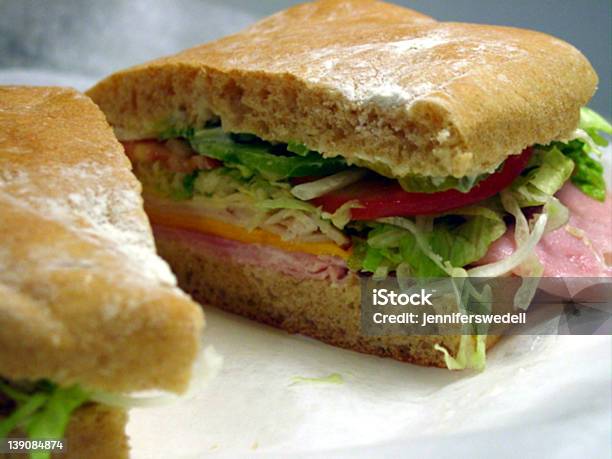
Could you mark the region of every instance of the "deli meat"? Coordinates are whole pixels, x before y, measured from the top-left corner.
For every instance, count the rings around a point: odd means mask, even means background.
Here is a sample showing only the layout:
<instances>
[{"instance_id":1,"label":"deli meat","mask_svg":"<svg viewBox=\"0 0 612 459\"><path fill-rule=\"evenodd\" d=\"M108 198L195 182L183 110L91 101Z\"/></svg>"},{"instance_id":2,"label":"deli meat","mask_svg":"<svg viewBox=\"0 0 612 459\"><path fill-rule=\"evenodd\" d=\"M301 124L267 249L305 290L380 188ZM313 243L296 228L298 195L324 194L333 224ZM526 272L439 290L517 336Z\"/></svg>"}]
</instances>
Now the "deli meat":
<instances>
[{"instance_id":1,"label":"deli meat","mask_svg":"<svg viewBox=\"0 0 612 459\"><path fill-rule=\"evenodd\" d=\"M337 257L324 255L319 256L300 252L292 252L265 245L244 243L204 233L153 225L155 237L170 240L179 240L196 252L205 256L228 260L236 263L254 265L277 271L301 279L316 279L336 282L348 277L348 268L343 259Z\"/></svg>"},{"instance_id":2,"label":"deli meat","mask_svg":"<svg viewBox=\"0 0 612 459\"><path fill-rule=\"evenodd\" d=\"M557 193L558 199L570 210L570 219L567 225L545 235L536 248L536 254L544 266L544 277L612 277L612 196L608 195L606 201L602 203L587 196L569 182ZM510 227L507 232L490 247L488 253L477 264L485 264L497 261L510 255L515 250L514 239L514 228Z\"/></svg>"}]
</instances>

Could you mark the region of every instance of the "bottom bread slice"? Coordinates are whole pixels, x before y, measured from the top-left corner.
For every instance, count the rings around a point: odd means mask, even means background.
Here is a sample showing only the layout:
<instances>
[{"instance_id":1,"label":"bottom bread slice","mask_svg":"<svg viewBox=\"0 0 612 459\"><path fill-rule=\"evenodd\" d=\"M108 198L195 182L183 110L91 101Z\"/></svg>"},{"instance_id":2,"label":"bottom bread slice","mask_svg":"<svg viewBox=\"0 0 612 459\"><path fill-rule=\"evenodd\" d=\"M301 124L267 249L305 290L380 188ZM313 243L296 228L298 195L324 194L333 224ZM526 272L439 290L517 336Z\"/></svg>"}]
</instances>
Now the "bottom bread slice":
<instances>
[{"instance_id":1,"label":"bottom bread slice","mask_svg":"<svg viewBox=\"0 0 612 459\"><path fill-rule=\"evenodd\" d=\"M360 300L361 290L358 276L350 272L342 280L335 282L326 279L302 278L274 269L274 263L251 264L228 255L228 251L211 250L211 238L223 243L221 238L203 236L187 231L154 226L154 233L158 252L171 266L181 288L202 304L211 305L290 332L305 335L339 347L426 366L446 367L443 354L434 348L434 344L441 344L455 357L459 348L460 336L363 336L360 331ZM486 347L491 347L499 337L489 336Z\"/></svg>"},{"instance_id":2,"label":"bottom bread slice","mask_svg":"<svg viewBox=\"0 0 612 459\"><path fill-rule=\"evenodd\" d=\"M125 431L128 415L123 409L96 404L89 404L82 407L73 414L65 435L68 446L66 454L53 455L52 459L127 459L129 455L128 438Z\"/></svg>"}]
</instances>

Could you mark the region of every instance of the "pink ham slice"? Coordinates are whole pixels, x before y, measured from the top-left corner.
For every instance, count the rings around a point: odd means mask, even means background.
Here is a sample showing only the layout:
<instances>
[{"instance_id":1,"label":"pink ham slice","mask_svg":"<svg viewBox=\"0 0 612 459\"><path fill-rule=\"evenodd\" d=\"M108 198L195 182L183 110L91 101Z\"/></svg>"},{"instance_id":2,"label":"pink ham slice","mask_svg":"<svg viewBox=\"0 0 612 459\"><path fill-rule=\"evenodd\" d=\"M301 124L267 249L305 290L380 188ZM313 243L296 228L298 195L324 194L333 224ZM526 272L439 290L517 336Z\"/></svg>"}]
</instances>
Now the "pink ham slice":
<instances>
[{"instance_id":1,"label":"pink ham slice","mask_svg":"<svg viewBox=\"0 0 612 459\"><path fill-rule=\"evenodd\" d=\"M156 239L179 241L203 256L226 260L241 264L253 265L280 272L298 279L306 279L327 280L333 282L337 282L347 278L349 272L346 263L340 258L332 256L318 256L306 253L285 251L274 247L258 244L249 244L202 233L154 225L153 230Z\"/></svg>"},{"instance_id":2,"label":"pink ham slice","mask_svg":"<svg viewBox=\"0 0 612 459\"><path fill-rule=\"evenodd\" d=\"M545 235L536 248L536 254L544 265L544 277L612 277L612 196L608 196L605 202L599 202L587 196L569 182L555 195L570 210L570 219L567 225ZM487 264L508 257L515 249L513 232L514 228L510 227L507 232L490 247L486 255L477 264Z\"/></svg>"}]
</instances>

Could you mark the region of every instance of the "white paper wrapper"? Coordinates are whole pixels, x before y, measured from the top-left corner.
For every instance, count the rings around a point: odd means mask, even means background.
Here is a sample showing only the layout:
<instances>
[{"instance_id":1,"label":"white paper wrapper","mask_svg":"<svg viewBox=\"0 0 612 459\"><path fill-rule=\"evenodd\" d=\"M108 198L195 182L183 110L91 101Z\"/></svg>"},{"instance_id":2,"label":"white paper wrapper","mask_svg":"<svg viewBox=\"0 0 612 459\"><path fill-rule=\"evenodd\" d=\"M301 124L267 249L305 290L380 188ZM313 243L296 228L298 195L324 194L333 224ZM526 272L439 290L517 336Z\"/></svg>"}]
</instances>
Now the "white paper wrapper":
<instances>
[{"instance_id":1,"label":"white paper wrapper","mask_svg":"<svg viewBox=\"0 0 612 459\"><path fill-rule=\"evenodd\" d=\"M224 358L223 369L216 379L173 405L131 410L128 427L134 459L148 459L257 456L268 457L402 457L471 458L512 457L611 458L612 342L610 336L515 336L504 339L488 355L488 368L482 373L456 372L420 367L338 349L303 337L291 335L206 307L208 323L204 344L212 344ZM85 89L94 81L79 75L41 70L0 70L0 84L62 84ZM294 377L324 377L334 373L341 374L344 384L294 383Z\"/></svg>"},{"instance_id":2,"label":"white paper wrapper","mask_svg":"<svg viewBox=\"0 0 612 459\"><path fill-rule=\"evenodd\" d=\"M457 457L457 449L476 457L489 457L493 451L506 453L508 458L518 451L537 453L541 457L576 457L579 451L586 457L610 457L611 341L609 336L516 336L505 339L489 353L488 368L482 373L456 372L420 367L334 348L303 337L295 336L208 308L207 344L212 343L225 360L222 372L207 387L171 406L131 410L129 429L136 458L195 458L210 454L229 457L276 454L280 457L290 454L326 457L361 457L430 454L434 457ZM294 376L323 377L336 372L344 379L344 384L294 383Z\"/></svg>"}]
</instances>

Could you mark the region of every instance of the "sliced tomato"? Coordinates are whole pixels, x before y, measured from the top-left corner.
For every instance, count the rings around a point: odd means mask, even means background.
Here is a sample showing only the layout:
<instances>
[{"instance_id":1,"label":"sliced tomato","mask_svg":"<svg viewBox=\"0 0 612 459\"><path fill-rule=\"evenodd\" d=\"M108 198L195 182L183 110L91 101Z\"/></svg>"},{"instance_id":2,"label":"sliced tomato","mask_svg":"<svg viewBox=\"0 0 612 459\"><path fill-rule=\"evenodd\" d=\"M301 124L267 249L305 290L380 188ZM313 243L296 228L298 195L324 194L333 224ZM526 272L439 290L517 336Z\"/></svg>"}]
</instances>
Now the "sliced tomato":
<instances>
[{"instance_id":1,"label":"sliced tomato","mask_svg":"<svg viewBox=\"0 0 612 459\"><path fill-rule=\"evenodd\" d=\"M511 184L514 180L525 168L533 152L532 148L528 148L518 155L512 155L506 160L501 169L480 182L468 192L464 193L454 189L435 193L417 193L404 191L397 181L378 176L364 179L347 187L312 200L316 205L321 206L328 212L333 212L348 201L357 200L362 207L350 209L353 220L371 220L384 217L425 215L440 213L479 202L494 195Z\"/></svg>"}]
</instances>

